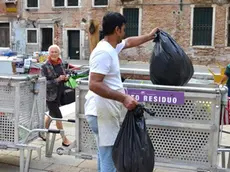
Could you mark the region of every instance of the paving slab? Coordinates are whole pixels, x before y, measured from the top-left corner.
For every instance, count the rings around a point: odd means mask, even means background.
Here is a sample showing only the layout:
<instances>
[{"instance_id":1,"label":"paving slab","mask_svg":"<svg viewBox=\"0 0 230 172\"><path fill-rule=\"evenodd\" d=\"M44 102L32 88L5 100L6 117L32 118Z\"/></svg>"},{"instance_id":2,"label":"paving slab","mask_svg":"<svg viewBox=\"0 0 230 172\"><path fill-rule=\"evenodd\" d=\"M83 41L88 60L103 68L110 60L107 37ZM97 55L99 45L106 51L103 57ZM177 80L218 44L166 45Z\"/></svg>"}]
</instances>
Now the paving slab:
<instances>
[{"instance_id":1,"label":"paving slab","mask_svg":"<svg viewBox=\"0 0 230 172\"><path fill-rule=\"evenodd\" d=\"M97 172L97 170L87 169L81 169L80 172Z\"/></svg>"},{"instance_id":2,"label":"paving slab","mask_svg":"<svg viewBox=\"0 0 230 172\"><path fill-rule=\"evenodd\" d=\"M60 155L62 156L55 154L53 154L52 157L48 158L46 157L42 157L42 159L40 161L36 159L32 161L35 164L40 162L43 163L50 163L55 164L53 163L63 165L78 166L83 162L85 161L82 159L78 159L73 156L65 155Z\"/></svg>"},{"instance_id":3,"label":"paving slab","mask_svg":"<svg viewBox=\"0 0 230 172\"><path fill-rule=\"evenodd\" d=\"M30 169L29 172L51 172L49 171L40 170L34 169Z\"/></svg>"},{"instance_id":4,"label":"paving slab","mask_svg":"<svg viewBox=\"0 0 230 172\"><path fill-rule=\"evenodd\" d=\"M5 155L5 156L0 157L0 163L12 165L19 166L19 157L9 155Z\"/></svg>"},{"instance_id":5,"label":"paving slab","mask_svg":"<svg viewBox=\"0 0 230 172\"><path fill-rule=\"evenodd\" d=\"M52 165L53 163L49 161L46 161L43 159L40 161L31 160L30 167L31 169L44 170Z\"/></svg>"},{"instance_id":6,"label":"paving slab","mask_svg":"<svg viewBox=\"0 0 230 172\"><path fill-rule=\"evenodd\" d=\"M79 167L79 168L83 168L96 170L97 168L97 161L95 160L86 160L80 164Z\"/></svg>"},{"instance_id":7,"label":"paving slab","mask_svg":"<svg viewBox=\"0 0 230 172\"><path fill-rule=\"evenodd\" d=\"M0 172L19 172L19 170L18 166L14 166L6 164L4 164L0 163Z\"/></svg>"},{"instance_id":8,"label":"paving slab","mask_svg":"<svg viewBox=\"0 0 230 172\"><path fill-rule=\"evenodd\" d=\"M70 167L73 167L69 165L57 164L53 164L45 169L48 171L53 172L67 172L71 169L73 169Z\"/></svg>"}]
</instances>

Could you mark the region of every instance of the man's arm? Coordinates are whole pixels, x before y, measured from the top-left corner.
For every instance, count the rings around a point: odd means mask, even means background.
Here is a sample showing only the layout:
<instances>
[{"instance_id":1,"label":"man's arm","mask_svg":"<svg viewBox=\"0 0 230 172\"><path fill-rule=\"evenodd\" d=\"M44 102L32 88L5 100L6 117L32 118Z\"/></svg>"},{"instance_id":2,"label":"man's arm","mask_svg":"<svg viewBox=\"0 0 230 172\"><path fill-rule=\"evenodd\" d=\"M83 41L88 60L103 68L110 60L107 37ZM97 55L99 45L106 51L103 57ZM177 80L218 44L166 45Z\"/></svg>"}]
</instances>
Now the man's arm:
<instances>
[{"instance_id":1,"label":"man's arm","mask_svg":"<svg viewBox=\"0 0 230 172\"><path fill-rule=\"evenodd\" d=\"M159 29L158 28L154 28L150 33L145 35L139 36L130 37L125 39L125 45L124 49L126 48L130 48L138 46L144 43L154 39L156 33Z\"/></svg>"},{"instance_id":2,"label":"man's arm","mask_svg":"<svg viewBox=\"0 0 230 172\"><path fill-rule=\"evenodd\" d=\"M91 73L90 78L89 85L89 89L98 95L105 98L115 100L120 102L129 110L131 110L135 108L137 104L137 101L132 97L128 95L127 95L115 90L113 90L103 83L103 78L104 80L105 75L97 73Z\"/></svg>"},{"instance_id":3,"label":"man's arm","mask_svg":"<svg viewBox=\"0 0 230 172\"><path fill-rule=\"evenodd\" d=\"M118 101L122 103L123 102L125 98L125 94L123 94L120 92L113 90L103 83L103 78L104 80L105 75L96 73L91 73L89 84L89 89L98 95L102 97Z\"/></svg>"}]
</instances>

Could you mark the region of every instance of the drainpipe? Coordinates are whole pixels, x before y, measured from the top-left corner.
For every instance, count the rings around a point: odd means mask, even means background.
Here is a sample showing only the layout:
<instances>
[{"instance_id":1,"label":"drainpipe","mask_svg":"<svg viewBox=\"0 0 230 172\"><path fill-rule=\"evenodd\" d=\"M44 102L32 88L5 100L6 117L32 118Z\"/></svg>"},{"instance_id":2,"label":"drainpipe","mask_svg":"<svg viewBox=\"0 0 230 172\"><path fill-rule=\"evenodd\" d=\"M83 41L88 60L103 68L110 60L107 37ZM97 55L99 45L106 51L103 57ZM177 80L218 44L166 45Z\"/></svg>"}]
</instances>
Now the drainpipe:
<instances>
[{"instance_id":1,"label":"drainpipe","mask_svg":"<svg viewBox=\"0 0 230 172\"><path fill-rule=\"evenodd\" d=\"M20 0L20 8L18 14L20 15L21 13L21 16L19 17L24 18L24 13L23 8L24 10L23 6L24 6L23 0Z\"/></svg>"},{"instance_id":2,"label":"drainpipe","mask_svg":"<svg viewBox=\"0 0 230 172\"><path fill-rule=\"evenodd\" d=\"M184 10L183 9L183 0L180 0L180 11Z\"/></svg>"}]
</instances>

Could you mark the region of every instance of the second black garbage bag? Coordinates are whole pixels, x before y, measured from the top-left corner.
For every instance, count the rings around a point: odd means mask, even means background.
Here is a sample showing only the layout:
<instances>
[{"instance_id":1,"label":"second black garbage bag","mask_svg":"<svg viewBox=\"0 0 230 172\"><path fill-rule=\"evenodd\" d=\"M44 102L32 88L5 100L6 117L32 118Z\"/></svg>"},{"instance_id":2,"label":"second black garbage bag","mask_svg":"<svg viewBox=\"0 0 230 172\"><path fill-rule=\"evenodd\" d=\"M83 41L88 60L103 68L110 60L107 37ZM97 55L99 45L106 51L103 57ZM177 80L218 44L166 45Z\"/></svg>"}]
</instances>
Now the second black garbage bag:
<instances>
[{"instance_id":1,"label":"second black garbage bag","mask_svg":"<svg viewBox=\"0 0 230 172\"><path fill-rule=\"evenodd\" d=\"M154 40L155 43L154 48L150 62L150 78L153 84L163 85L167 85L180 86L187 84L190 79L192 78L194 71L194 69L191 61L188 56L187 56L183 50L169 34L161 30L156 34L156 38Z\"/></svg>"},{"instance_id":2,"label":"second black garbage bag","mask_svg":"<svg viewBox=\"0 0 230 172\"><path fill-rule=\"evenodd\" d=\"M136 109L131 111L128 111L122 124L121 128L117 137L113 148L112 157L116 168L118 172L152 172L154 168L154 149L146 128L145 120L143 115L144 111L144 106L138 105Z\"/></svg>"}]
</instances>

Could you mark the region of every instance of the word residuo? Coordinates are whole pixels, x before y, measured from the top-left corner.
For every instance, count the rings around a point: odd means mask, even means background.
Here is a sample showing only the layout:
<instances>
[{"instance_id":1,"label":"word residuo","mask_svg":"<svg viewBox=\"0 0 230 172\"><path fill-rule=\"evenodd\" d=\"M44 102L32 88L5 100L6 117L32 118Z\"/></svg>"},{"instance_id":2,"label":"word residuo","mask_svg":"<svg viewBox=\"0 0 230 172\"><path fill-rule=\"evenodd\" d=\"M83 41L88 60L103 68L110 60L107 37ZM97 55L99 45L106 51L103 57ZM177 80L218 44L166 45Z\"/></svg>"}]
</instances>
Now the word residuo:
<instances>
[{"instance_id":1,"label":"word residuo","mask_svg":"<svg viewBox=\"0 0 230 172\"><path fill-rule=\"evenodd\" d=\"M153 95L155 96L149 95L130 95L133 97L138 101L141 102L147 102L162 103L173 104L177 104L178 100L177 97L171 97L161 96Z\"/></svg>"}]
</instances>

